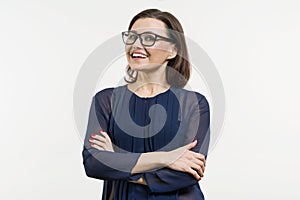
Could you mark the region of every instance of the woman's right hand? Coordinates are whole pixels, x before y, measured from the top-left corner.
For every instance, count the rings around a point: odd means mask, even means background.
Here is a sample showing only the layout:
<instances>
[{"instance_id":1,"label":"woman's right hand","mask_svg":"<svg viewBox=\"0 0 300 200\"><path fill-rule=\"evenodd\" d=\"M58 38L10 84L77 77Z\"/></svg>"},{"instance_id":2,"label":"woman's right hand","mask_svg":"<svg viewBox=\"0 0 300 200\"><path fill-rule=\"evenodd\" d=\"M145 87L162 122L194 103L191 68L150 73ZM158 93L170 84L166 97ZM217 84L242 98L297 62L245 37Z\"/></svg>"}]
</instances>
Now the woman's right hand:
<instances>
[{"instance_id":1,"label":"woman's right hand","mask_svg":"<svg viewBox=\"0 0 300 200\"><path fill-rule=\"evenodd\" d=\"M169 158L172 158L167 166L168 167L174 170L185 172L192 174L197 180L200 180L204 175L205 165L206 167L206 161L204 155L195 152L190 150L191 149L196 146L197 142L197 140L196 140L191 143L179 148L169 152Z\"/></svg>"}]
</instances>

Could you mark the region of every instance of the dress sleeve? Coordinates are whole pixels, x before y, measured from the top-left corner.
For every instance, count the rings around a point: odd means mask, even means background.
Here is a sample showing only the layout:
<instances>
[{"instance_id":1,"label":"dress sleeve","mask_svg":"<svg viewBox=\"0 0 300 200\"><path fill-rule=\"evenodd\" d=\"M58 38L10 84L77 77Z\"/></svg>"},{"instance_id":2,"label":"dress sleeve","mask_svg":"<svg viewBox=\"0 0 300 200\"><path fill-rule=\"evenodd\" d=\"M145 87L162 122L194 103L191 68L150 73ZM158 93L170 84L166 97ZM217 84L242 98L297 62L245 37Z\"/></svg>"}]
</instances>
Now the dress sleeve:
<instances>
[{"instance_id":1,"label":"dress sleeve","mask_svg":"<svg viewBox=\"0 0 300 200\"><path fill-rule=\"evenodd\" d=\"M157 193L161 193L174 191L180 189L193 185L198 182L191 174L170 169L171 168L163 168L152 172L148 172L143 174L146 182L151 192ZM204 96L198 93L198 107L194 108L192 113L188 119L191 125L188 129L188 131L192 131L197 132L195 139L197 139L197 146L192 149L194 152L198 152L204 155L206 160L207 156L210 138L210 113L209 106L208 102ZM197 131L195 130L193 124L198 123Z\"/></svg>"},{"instance_id":2,"label":"dress sleeve","mask_svg":"<svg viewBox=\"0 0 300 200\"><path fill-rule=\"evenodd\" d=\"M110 101L107 94L106 96L107 91L104 90L99 92L93 97L89 113L88 123L85 137L84 142L84 146L82 151L83 161L84 168L87 176L93 178L105 180L123 180L134 179L139 178L131 175L132 168L135 166L141 153L123 153L103 151L94 148L90 146L89 139L93 133L99 133L99 130L103 130L107 132L108 128Z\"/></svg>"}]
</instances>

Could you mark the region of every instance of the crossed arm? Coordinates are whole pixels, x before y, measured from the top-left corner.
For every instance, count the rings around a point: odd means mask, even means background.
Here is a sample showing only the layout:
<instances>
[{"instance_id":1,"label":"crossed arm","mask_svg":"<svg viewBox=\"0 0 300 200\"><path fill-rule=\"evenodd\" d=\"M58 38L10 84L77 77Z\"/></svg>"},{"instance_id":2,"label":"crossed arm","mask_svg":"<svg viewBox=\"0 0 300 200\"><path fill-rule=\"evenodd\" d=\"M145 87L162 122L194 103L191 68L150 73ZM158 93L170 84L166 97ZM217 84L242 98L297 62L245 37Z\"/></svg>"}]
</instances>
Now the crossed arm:
<instances>
[{"instance_id":1,"label":"crossed arm","mask_svg":"<svg viewBox=\"0 0 300 200\"><path fill-rule=\"evenodd\" d=\"M199 133L196 134L195 141L171 151L142 153L124 153L114 152L113 146L108 134L104 131L99 133L99 128L103 130L107 130L106 123L101 124L102 129L99 126L93 127L86 132L90 133L86 135L84 151L83 149L84 164L87 175L90 177L107 180L125 180L136 183L148 185L149 189L153 192L167 192L176 190L194 184L200 180L204 172L206 164L206 156L209 139L206 143L207 148L204 149L203 154L199 153L200 148L203 144L203 141L209 133L209 111L208 104L205 98L202 98L199 102L199 106L201 113L201 120L199 123ZM94 123L93 114L97 117L97 122L106 121L107 119L105 112L98 107L96 102L93 101L92 106L97 106L96 113L90 112L89 123ZM114 161L119 161L117 165Z\"/></svg>"},{"instance_id":2,"label":"crossed arm","mask_svg":"<svg viewBox=\"0 0 300 200\"><path fill-rule=\"evenodd\" d=\"M150 170L166 167L178 171L186 172L192 174L198 181L203 177L206 163L204 155L191 151L191 149L195 147L197 143L197 140L195 140L189 144L168 152L162 152L164 151L156 152L142 153L139 158L136 164L132 169L131 174L145 173ZM107 133L101 130L99 134L92 134L89 140L92 147L99 150L114 152L113 145L109 136ZM147 184L142 176L139 180L135 181L130 181L142 184Z\"/></svg>"}]
</instances>

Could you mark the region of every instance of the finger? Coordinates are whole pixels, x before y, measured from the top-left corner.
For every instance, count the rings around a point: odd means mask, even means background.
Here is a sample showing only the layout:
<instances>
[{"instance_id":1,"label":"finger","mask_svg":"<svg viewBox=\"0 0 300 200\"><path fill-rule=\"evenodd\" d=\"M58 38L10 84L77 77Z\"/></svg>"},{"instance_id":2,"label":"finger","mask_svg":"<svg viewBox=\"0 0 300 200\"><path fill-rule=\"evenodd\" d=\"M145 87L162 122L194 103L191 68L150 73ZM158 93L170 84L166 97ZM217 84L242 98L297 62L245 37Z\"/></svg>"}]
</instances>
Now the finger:
<instances>
[{"instance_id":1,"label":"finger","mask_svg":"<svg viewBox=\"0 0 300 200\"><path fill-rule=\"evenodd\" d=\"M201 165L198 165L194 164L193 163L192 168L197 171L197 172L202 178L204 175L204 171Z\"/></svg>"},{"instance_id":2,"label":"finger","mask_svg":"<svg viewBox=\"0 0 300 200\"><path fill-rule=\"evenodd\" d=\"M111 140L109 136L106 132L100 130L100 132L108 141L112 141Z\"/></svg>"},{"instance_id":3,"label":"finger","mask_svg":"<svg viewBox=\"0 0 300 200\"><path fill-rule=\"evenodd\" d=\"M92 147L97 149L99 150L103 150L105 149L93 143L91 143L91 145Z\"/></svg>"},{"instance_id":4,"label":"finger","mask_svg":"<svg viewBox=\"0 0 300 200\"><path fill-rule=\"evenodd\" d=\"M201 156L199 160L201 160L204 164L205 167L206 165L206 161L204 156Z\"/></svg>"},{"instance_id":5,"label":"finger","mask_svg":"<svg viewBox=\"0 0 300 200\"><path fill-rule=\"evenodd\" d=\"M97 136L99 137L90 138L89 140L90 142L99 141L105 143L109 142L106 140L107 139L102 136Z\"/></svg>"},{"instance_id":6,"label":"finger","mask_svg":"<svg viewBox=\"0 0 300 200\"><path fill-rule=\"evenodd\" d=\"M193 142L187 145L187 149L189 150L195 147L197 143L197 140L194 140Z\"/></svg>"},{"instance_id":7,"label":"finger","mask_svg":"<svg viewBox=\"0 0 300 200\"><path fill-rule=\"evenodd\" d=\"M189 150L185 153L188 153L190 158L194 158L203 161L201 162L206 162L205 158L202 154L195 152L191 150Z\"/></svg>"},{"instance_id":8,"label":"finger","mask_svg":"<svg viewBox=\"0 0 300 200\"><path fill-rule=\"evenodd\" d=\"M104 143L110 142L111 141L107 141L107 140L104 136L100 135L92 134L91 137L91 139L96 140L98 140Z\"/></svg>"},{"instance_id":9,"label":"finger","mask_svg":"<svg viewBox=\"0 0 300 200\"><path fill-rule=\"evenodd\" d=\"M198 166L201 167L203 172L204 172L205 168L205 167L204 163L200 160L196 159L193 159L192 162Z\"/></svg>"},{"instance_id":10,"label":"finger","mask_svg":"<svg viewBox=\"0 0 300 200\"><path fill-rule=\"evenodd\" d=\"M204 172L202 166L190 161L189 162L188 160L187 165L197 171L197 172L202 178L204 176Z\"/></svg>"},{"instance_id":11,"label":"finger","mask_svg":"<svg viewBox=\"0 0 300 200\"><path fill-rule=\"evenodd\" d=\"M201 177L197 172L198 171L193 170L195 169L189 168L187 172L194 176L198 181L199 179L200 181Z\"/></svg>"},{"instance_id":12,"label":"finger","mask_svg":"<svg viewBox=\"0 0 300 200\"><path fill-rule=\"evenodd\" d=\"M204 155L199 153L193 152L193 156L198 159L202 161L204 164L204 166L206 166L206 162L205 157Z\"/></svg>"},{"instance_id":13,"label":"finger","mask_svg":"<svg viewBox=\"0 0 300 200\"><path fill-rule=\"evenodd\" d=\"M181 158L185 160L185 162L191 162L196 165L197 165L196 169L197 168L198 170L198 165L200 168L201 166L203 173L205 169L205 160L200 159L198 159L202 157L197 153L194 152L190 150L188 150L185 155L185 156ZM195 169L195 166L194 167Z\"/></svg>"},{"instance_id":14,"label":"finger","mask_svg":"<svg viewBox=\"0 0 300 200\"><path fill-rule=\"evenodd\" d=\"M204 173L205 169L205 166L203 162L199 165L202 169L203 173Z\"/></svg>"},{"instance_id":15,"label":"finger","mask_svg":"<svg viewBox=\"0 0 300 200\"><path fill-rule=\"evenodd\" d=\"M105 142L94 139L89 139L89 143L90 142L93 144L95 144L101 147L105 147L106 146L105 141L103 141Z\"/></svg>"}]
</instances>

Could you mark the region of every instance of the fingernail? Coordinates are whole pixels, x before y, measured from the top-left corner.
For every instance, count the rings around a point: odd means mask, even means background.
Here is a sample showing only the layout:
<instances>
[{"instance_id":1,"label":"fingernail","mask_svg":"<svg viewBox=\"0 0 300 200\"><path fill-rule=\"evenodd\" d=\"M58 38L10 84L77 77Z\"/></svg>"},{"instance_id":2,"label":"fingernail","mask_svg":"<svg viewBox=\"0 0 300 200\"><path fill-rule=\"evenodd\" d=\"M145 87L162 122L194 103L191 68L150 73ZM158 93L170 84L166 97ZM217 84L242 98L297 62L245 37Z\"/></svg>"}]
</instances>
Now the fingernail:
<instances>
[{"instance_id":1,"label":"fingernail","mask_svg":"<svg viewBox=\"0 0 300 200\"><path fill-rule=\"evenodd\" d=\"M100 130L100 132L106 132L104 130Z\"/></svg>"},{"instance_id":2,"label":"fingernail","mask_svg":"<svg viewBox=\"0 0 300 200\"><path fill-rule=\"evenodd\" d=\"M198 140L194 139L193 142L197 141Z\"/></svg>"},{"instance_id":3,"label":"fingernail","mask_svg":"<svg viewBox=\"0 0 300 200\"><path fill-rule=\"evenodd\" d=\"M92 137L95 137L97 135L95 134L91 134Z\"/></svg>"},{"instance_id":4,"label":"fingernail","mask_svg":"<svg viewBox=\"0 0 300 200\"><path fill-rule=\"evenodd\" d=\"M201 180L201 176L198 180L198 181Z\"/></svg>"}]
</instances>

